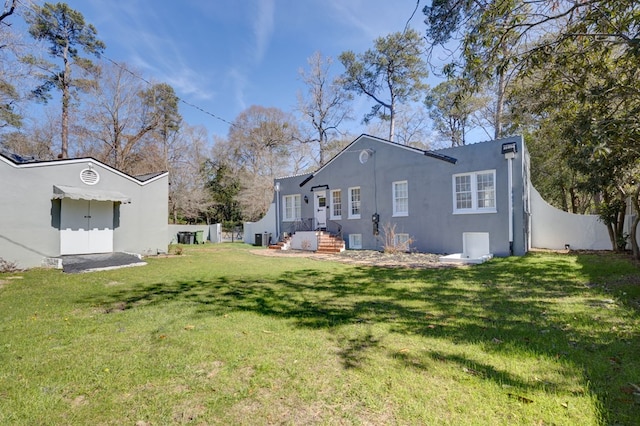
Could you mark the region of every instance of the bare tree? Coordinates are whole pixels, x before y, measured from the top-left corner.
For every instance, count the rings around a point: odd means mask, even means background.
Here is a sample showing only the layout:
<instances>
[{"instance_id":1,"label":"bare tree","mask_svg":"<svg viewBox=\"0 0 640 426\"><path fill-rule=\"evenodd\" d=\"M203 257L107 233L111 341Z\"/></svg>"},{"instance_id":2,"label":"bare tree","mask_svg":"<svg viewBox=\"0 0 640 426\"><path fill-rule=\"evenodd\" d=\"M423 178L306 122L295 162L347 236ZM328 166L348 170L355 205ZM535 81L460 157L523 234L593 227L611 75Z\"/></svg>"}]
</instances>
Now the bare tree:
<instances>
[{"instance_id":1,"label":"bare tree","mask_svg":"<svg viewBox=\"0 0 640 426\"><path fill-rule=\"evenodd\" d=\"M177 111L177 99L171 87L165 84L157 84L149 87L123 64L103 63L96 78L97 84L92 87L89 99L84 106L83 113L82 154L94 156L102 161L128 173L141 174L170 168L170 157L171 145L178 143L176 140L181 118Z\"/></svg>"},{"instance_id":2,"label":"bare tree","mask_svg":"<svg viewBox=\"0 0 640 426\"><path fill-rule=\"evenodd\" d=\"M0 14L0 22L1 24L4 20L4 19L8 17L14 13L17 5L17 0L5 0L4 2L4 6L2 11ZM0 45L0 49L1 48L5 46Z\"/></svg>"},{"instance_id":3,"label":"bare tree","mask_svg":"<svg viewBox=\"0 0 640 426\"><path fill-rule=\"evenodd\" d=\"M206 181L202 173L202 168L206 161L206 154L208 143L208 135L205 128L185 125L176 133L173 143L169 144L167 149L169 178L170 183L169 194L169 212L173 223L177 223L180 218L190 221L194 221L205 216L212 202L206 187Z\"/></svg>"},{"instance_id":4,"label":"bare tree","mask_svg":"<svg viewBox=\"0 0 640 426\"><path fill-rule=\"evenodd\" d=\"M240 180L241 188L238 198L245 220L257 220L265 214L273 196L273 181L275 177L301 172L308 167L308 155L304 154L305 144L300 143L300 136L293 117L277 108L271 107L251 106L240 114L233 123L227 139L216 141L214 148L214 160L225 162L235 168L236 173Z\"/></svg>"},{"instance_id":5,"label":"bare tree","mask_svg":"<svg viewBox=\"0 0 640 426\"><path fill-rule=\"evenodd\" d=\"M298 93L298 109L311 127L315 135L307 141L317 143L318 153L318 165L323 166L327 159L326 152L331 139L340 133L338 127L346 120L352 119L350 102L353 98L352 94L345 90L340 79L331 79L330 70L334 60L330 57L324 58L320 52L316 52L307 60L309 67L308 71L301 69L299 73L302 80L306 86L306 94Z\"/></svg>"},{"instance_id":6,"label":"bare tree","mask_svg":"<svg viewBox=\"0 0 640 426\"><path fill-rule=\"evenodd\" d=\"M122 66L109 63L101 65L98 83L92 88L90 98L85 107L83 121L86 131L84 138L89 145L84 147L84 155L88 154L120 170L133 174L142 172L138 167L144 153L139 145L144 135L153 130L153 125L144 122L143 106L139 94L143 88L141 81Z\"/></svg>"}]
</instances>

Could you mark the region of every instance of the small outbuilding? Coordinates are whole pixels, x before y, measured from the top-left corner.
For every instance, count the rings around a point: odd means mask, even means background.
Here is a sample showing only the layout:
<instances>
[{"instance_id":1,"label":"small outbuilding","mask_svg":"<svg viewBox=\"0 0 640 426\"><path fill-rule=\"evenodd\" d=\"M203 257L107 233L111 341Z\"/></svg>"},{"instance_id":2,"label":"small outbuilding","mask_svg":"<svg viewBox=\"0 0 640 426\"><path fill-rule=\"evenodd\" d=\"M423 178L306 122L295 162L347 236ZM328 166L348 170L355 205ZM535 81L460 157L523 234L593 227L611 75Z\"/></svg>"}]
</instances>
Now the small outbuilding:
<instances>
[{"instance_id":1,"label":"small outbuilding","mask_svg":"<svg viewBox=\"0 0 640 426\"><path fill-rule=\"evenodd\" d=\"M21 157L0 149L0 259L22 268L52 265L59 256L67 255L124 252L146 255L167 252L167 231L168 172L164 172L134 177L113 168L92 158L65 159L54 161L38 161Z\"/></svg>"}]
</instances>

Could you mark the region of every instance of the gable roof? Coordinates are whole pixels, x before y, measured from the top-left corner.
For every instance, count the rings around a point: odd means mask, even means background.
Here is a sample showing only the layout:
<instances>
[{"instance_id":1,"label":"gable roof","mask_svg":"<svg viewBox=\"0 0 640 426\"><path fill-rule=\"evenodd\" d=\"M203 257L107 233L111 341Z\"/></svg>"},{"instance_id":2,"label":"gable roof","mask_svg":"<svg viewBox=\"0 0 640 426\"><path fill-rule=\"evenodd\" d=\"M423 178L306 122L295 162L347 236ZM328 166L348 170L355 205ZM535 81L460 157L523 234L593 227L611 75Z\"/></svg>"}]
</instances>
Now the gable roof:
<instances>
[{"instance_id":1,"label":"gable roof","mask_svg":"<svg viewBox=\"0 0 640 426\"><path fill-rule=\"evenodd\" d=\"M355 144L363 138L368 138L376 142L385 144L399 149L403 149L419 155L423 155L453 164L457 163L457 159L443 154L428 150L423 150L406 145L403 145L380 138L366 134L362 134L349 144L322 166L312 173L298 185L302 187L311 180L320 172L326 168L338 158L346 152Z\"/></svg>"},{"instance_id":2,"label":"gable roof","mask_svg":"<svg viewBox=\"0 0 640 426\"><path fill-rule=\"evenodd\" d=\"M37 160L33 157L23 157L8 150L0 144L0 161L4 162L16 168L29 168L57 166L66 164L89 163L97 164L104 168L109 170L118 175L142 185L152 182L169 174L165 171L156 173L152 173L140 176L132 176L91 157L87 157L71 159L49 160Z\"/></svg>"}]
</instances>

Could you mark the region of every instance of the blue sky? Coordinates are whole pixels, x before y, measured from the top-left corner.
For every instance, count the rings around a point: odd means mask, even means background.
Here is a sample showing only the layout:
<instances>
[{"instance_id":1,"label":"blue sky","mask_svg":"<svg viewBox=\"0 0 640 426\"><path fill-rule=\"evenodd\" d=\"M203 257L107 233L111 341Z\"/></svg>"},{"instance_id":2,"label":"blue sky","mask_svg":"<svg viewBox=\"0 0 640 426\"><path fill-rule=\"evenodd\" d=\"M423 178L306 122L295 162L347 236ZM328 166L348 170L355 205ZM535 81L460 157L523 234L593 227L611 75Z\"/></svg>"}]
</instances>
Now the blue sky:
<instances>
[{"instance_id":1,"label":"blue sky","mask_svg":"<svg viewBox=\"0 0 640 426\"><path fill-rule=\"evenodd\" d=\"M371 47L375 38L403 29L417 4L415 0L123 0L66 0L67 4L84 15L86 21L97 28L99 38L106 43L105 56L112 60L130 65L152 82L165 82L173 86L180 98L230 122L242 111L252 105L273 106L292 112L296 104L296 93L303 88L298 76L299 69L306 67L308 58L316 51L336 59L332 70L337 74L344 70L336 57L345 50L362 52ZM229 125L182 103L181 112L190 125L205 125L211 135L226 137ZM423 33L422 2L411 23L414 28ZM357 109L365 112L371 104L364 99L359 99ZM361 114L352 124L354 134L360 132Z\"/></svg>"}]
</instances>

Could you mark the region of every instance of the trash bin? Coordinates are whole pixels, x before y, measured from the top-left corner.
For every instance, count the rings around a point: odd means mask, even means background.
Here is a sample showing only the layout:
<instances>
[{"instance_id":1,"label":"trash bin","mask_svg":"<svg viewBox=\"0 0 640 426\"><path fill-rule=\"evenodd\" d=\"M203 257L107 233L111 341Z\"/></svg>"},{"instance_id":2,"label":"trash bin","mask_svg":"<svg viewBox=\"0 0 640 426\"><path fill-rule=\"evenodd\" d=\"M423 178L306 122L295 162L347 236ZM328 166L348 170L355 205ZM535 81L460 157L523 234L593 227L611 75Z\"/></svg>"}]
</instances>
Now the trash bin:
<instances>
[{"instance_id":1,"label":"trash bin","mask_svg":"<svg viewBox=\"0 0 640 426\"><path fill-rule=\"evenodd\" d=\"M186 232L182 231L184 232L178 232L178 243L183 244L194 244L195 234L194 232Z\"/></svg>"},{"instance_id":2,"label":"trash bin","mask_svg":"<svg viewBox=\"0 0 640 426\"><path fill-rule=\"evenodd\" d=\"M204 231L202 230L198 230L196 231L195 232L195 243L198 244L204 244Z\"/></svg>"},{"instance_id":3,"label":"trash bin","mask_svg":"<svg viewBox=\"0 0 640 426\"><path fill-rule=\"evenodd\" d=\"M255 234L254 245L257 246L262 246L262 235L261 233L257 233Z\"/></svg>"},{"instance_id":4,"label":"trash bin","mask_svg":"<svg viewBox=\"0 0 640 426\"><path fill-rule=\"evenodd\" d=\"M269 245L270 237L269 233L265 232L264 233L262 239L262 246L266 246L265 247Z\"/></svg>"}]
</instances>

